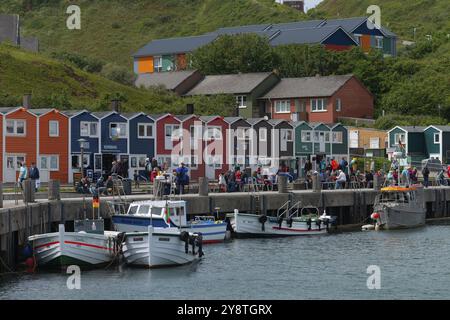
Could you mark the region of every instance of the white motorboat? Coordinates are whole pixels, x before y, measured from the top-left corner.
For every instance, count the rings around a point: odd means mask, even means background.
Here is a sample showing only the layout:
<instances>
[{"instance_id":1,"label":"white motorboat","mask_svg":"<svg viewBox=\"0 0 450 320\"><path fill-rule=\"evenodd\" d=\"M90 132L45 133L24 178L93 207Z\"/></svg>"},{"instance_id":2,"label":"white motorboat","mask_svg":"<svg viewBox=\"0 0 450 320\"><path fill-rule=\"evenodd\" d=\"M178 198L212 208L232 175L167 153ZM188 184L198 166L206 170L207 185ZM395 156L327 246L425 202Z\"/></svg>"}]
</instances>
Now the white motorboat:
<instances>
[{"instance_id":1,"label":"white motorboat","mask_svg":"<svg viewBox=\"0 0 450 320\"><path fill-rule=\"evenodd\" d=\"M184 265L195 261L199 259L203 256L201 235L190 233L174 228L156 228L151 225L147 227L148 232L134 232L126 233L125 240L122 250L126 263L130 265L151 268Z\"/></svg>"},{"instance_id":2,"label":"white motorboat","mask_svg":"<svg viewBox=\"0 0 450 320\"><path fill-rule=\"evenodd\" d=\"M308 207L300 208L298 203L292 207L289 207L289 201L278 210L277 216L271 217L271 216L241 213L237 210L230 216L232 228L237 236L291 236L326 234L328 231L335 218L325 214L319 215L319 209L315 207Z\"/></svg>"},{"instance_id":3,"label":"white motorboat","mask_svg":"<svg viewBox=\"0 0 450 320\"><path fill-rule=\"evenodd\" d=\"M64 224L60 224L58 232L30 236L28 239L33 251L33 255L38 266L53 267L62 267L72 265L94 267L108 264L120 253L121 245L123 238L123 233L112 231L104 231L104 220L81 220L75 222L75 232L66 232Z\"/></svg>"},{"instance_id":4,"label":"white motorboat","mask_svg":"<svg viewBox=\"0 0 450 320\"><path fill-rule=\"evenodd\" d=\"M201 233L203 237L203 244L222 242L225 238L227 229L227 223L222 221L218 221L213 217L197 217L192 221L187 221L186 201L180 200L148 200L144 201L137 201L131 203L126 214L114 213L112 219L116 230L127 233L134 232L148 232L147 228L151 225L156 228L181 228L182 231L186 231L190 233Z\"/></svg>"}]
</instances>

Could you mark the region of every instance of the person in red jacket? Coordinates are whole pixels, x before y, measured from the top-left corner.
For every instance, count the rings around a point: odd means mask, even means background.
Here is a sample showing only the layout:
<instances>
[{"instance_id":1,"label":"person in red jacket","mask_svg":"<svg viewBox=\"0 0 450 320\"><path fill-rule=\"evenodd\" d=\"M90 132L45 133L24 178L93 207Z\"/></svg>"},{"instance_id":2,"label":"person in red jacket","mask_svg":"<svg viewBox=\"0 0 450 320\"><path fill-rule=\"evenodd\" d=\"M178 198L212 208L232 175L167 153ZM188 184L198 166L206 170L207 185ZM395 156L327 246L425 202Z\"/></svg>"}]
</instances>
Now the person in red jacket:
<instances>
[{"instance_id":1,"label":"person in red jacket","mask_svg":"<svg viewBox=\"0 0 450 320\"><path fill-rule=\"evenodd\" d=\"M333 171L336 171L339 167L339 165L337 161L333 158L331 161L331 166Z\"/></svg>"}]
</instances>

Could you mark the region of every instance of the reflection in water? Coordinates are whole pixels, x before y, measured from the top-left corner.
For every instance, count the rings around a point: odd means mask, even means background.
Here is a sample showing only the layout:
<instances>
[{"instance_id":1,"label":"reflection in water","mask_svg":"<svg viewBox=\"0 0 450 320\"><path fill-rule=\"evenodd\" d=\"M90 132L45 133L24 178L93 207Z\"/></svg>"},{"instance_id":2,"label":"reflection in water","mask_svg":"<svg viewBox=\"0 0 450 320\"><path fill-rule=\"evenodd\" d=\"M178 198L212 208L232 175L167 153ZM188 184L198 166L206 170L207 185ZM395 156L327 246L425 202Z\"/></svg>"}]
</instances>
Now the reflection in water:
<instances>
[{"instance_id":1,"label":"reflection in water","mask_svg":"<svg viewBox=\"0 0 450 320\"><path fill-rule=\"evenodd\" d=\"M366 232L352 232L321 236L268 239L241 239L218 245L205 246L205 258L196 264L173 268L149 270L119 266L105 270L82 271L81 290L68 290L66 284L68 274L42 272L32 275L0 277L0 299L187 299L272 299L369 299L392 298L402 299L419 298L429 299L450 298L450 272L448 266L450 255L450 225L429 225L424 228L400 231ZM369 265L378 265L381 270L381 290L368 290L366 284L368 275L366 271Z\"/></svg>"}]
</instances>

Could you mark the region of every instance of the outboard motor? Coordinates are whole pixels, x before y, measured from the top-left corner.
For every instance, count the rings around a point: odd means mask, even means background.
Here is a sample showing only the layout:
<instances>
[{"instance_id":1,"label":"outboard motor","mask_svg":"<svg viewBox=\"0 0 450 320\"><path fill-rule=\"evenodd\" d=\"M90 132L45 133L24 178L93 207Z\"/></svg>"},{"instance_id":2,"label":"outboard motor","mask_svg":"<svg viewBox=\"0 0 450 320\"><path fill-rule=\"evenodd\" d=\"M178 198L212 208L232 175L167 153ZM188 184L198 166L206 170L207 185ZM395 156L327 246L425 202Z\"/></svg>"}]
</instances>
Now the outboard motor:
<instances>
[{"instance_id":1,"label":"outboard motor","mask_svg":"<svg viewBox=\"0 0 450 320\"><path fill-rule=\"evenodd\" d=\"M202 249L203 239L202 233L198 233L198 234L195 240L196 242L196 244L198 248L198 253L200 258L205 255L204 254L204 253Z\"/></svg>"},{"instance_id":2,"label":"outboard motor","mask_svg":"<svg viewBox=\"0 0 450 320\"><path fill-rule=\"evenodd\" d=\"M308 231L310 231L312 227L312 220L310 217L307 221Z\"/></svg>"},{"instance_id":3,"label":"outboard motor","mask_svg":"<svg viewBox=\"0 0 450 320\"><path fill-rule=\"evenodd\" d=\"M265 224L267 221L267 217L266 215L262 215L259 217L259 221L262 225L262 230L264 233L265 229Z\"/></svg>"},{"instance_id":4,"label":"outboard motor","mask_svg":"<svg viewBox=\"0 0 450 320\"><path fill-rule=\"evenodd\" d=\"M293 220L292 216L291 218L290 216L287 220L287 225L290 227L288 228L292 228Z\"/></svg>"},{"instance_id":5,"label":"outboard motor","mask_svg":"<svg viewBox=\"0 0 450 320\"><path fill-rule=\"evenodd\" d=\"M278 221L279 228L281 228L283 220L283 219L281 216L279 217L277 223Z\"/></svg>"},{"instance_id":6,"label":"outboard motor","mask_svg":"<svg viewBox=\"0 0 450 320\"><path fill-rule=\"evenodd\" d=\"M185 251L186 255L188 253L189 239L189 233L185 231L182 231L180 234L180 240L184 242L185 242Z\"/></svg>"}]
</instances>

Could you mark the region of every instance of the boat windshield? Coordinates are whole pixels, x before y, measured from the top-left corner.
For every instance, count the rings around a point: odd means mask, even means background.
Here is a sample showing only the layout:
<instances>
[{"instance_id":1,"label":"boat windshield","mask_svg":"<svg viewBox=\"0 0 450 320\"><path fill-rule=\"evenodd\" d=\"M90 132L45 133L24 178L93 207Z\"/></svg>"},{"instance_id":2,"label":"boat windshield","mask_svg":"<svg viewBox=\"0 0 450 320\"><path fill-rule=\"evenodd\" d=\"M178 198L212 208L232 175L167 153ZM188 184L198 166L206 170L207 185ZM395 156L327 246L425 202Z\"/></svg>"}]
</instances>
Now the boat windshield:
<instances>
[{"instance_id":1,"label":"boat windshield","mask_svg":"<svg viewBox=\"0 0 450 320\"><path fill-rule=\"evenodd\" d=\"M128 214L131 215L133 215L137 213L139 206L135 205L134 206L130 206L129 211L128 209Z\"/></svg>"},{"instance_id":2,"label":"boat windshield","mask_svg":"<svg viewBox=\"0 0 450 320\"><path fill-rule=\"evenodd\" d=\"M138 214L148 214L150 209L150 206L148 205L142 205L139 207Z\"/></svg>"},{"instance_id":3,"label":"boat windshield","mask_svg":"<svg viewBox=\"0 0 450 320\"><path fill-rule=\"evenodd\" d=\"M415 200L415 196L413 192L388 192L382 194L381 197L380 201L383 202L392 202L403 203L407 203L411 202Z\"/></svg>"}]
</instances>

